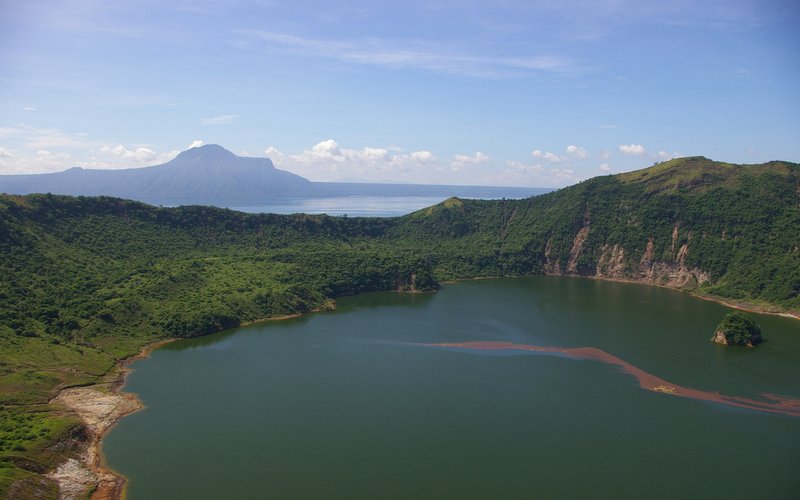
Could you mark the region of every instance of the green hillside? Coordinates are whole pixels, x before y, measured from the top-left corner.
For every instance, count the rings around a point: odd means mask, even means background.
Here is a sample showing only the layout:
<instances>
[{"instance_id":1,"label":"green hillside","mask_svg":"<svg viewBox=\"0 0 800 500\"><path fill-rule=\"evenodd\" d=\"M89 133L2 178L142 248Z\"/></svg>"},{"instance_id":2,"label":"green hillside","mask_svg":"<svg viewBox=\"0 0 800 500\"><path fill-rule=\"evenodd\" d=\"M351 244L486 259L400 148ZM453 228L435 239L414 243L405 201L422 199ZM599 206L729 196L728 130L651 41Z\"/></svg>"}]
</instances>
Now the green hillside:
<instances>
[{"instance_id":1,"label":"green hillside","mask_svg":"<svg viewBox=\"0 0 800 500\"><path fill-rule=\"evenodd\" d=\"M117 363L157 340L206 334L255 320L328 308L337 296L372 290L433 290L441 280L475 277L543 273L622 279L686 289L702 295L713 295L775 310L800 312L800 165L780 162L749 166L730 165L701 158L675 159L638 172L595 178L555 192L523 200L484 201L452 199L404 217L392 219L313 216L254 215L207 207L159 208L120 199L40 195L18 196L0 195L0 479L0 491L33 491L52 495L54 486L40 475L76 451L63 444L81 431L77 419L46 404L63 387L90 384L117 370Z\"/></svg>"},{"instance_id":2,"label":"green hillside","mask_svg":"<svg viewBox=\"0 0 800 500\"><path fill-rule=\"evenodd\" d=\"M701 158L684 158L662 163L647 169L615 176L597 177L550 194L519 201L450 201L413 214L391 231L399 238L428 249L436 277L462 277L485 274L548 273L630 280L674 287L798 312L800 305L800 165L782 162L748 166L724 164Z\"/></svg>"}]
</instances>

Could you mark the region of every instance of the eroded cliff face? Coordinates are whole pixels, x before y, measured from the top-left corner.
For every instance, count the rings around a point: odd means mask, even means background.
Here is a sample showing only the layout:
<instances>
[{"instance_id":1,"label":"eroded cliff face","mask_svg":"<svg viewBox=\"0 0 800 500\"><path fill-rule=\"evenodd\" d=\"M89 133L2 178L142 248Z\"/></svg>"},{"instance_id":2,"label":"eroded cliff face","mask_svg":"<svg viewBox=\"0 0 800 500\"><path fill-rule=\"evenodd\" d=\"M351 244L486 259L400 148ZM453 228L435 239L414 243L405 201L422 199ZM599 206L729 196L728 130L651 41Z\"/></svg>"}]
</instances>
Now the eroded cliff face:
<instances>
[{"instance_id":1,"label":"eroded cliff face","mask_svg":"<svg viewBox=\"0 0 800 500\"><path fill-rule=\"evenodd\" d=\"M575 234L565 270L561 265L560 261L553 251L553 237L549 238L545 248L543 269L546 274L557 275L590 276L603 279L631 281L683 289L693 289L709 281L710 277L709 273L701 269L687 266L687 258L691 251L692 231L687 232L685 242L680 243L680 225L676 223L672 232L668 255L656 258L655 241L653 237L648 238L644 251L638 255L620 244L603 243L592 248L586 243L591 230L591 225L584 226ZM578 263L586 251L594 253L594 273L586 272L586 267L580 268Z\"/></svg>"},{"instance_id":2,"label":"eroded cliff face","mask_svg":"<svg viewBox=\"0 0 800 500\"><path fill-rule=\"evenodd\" d=\"M545 261L543 267L545 274L556 275L562 274L561 272L560 259L550 258L553 252L552 248L553 244L553 240L552 236L547 240L544 252L544 259Z\"/></svg>"},{"instance_id":3,"label":"eroded cliff face","mask_svg":"<svg viewBox=\"0 0 800 500\"><path fill-rule=\"evenodd\" d=\"M581 255L585 243L590 231L590 227L588 224L579 231L575 237L570 253L567 266L567 273L573 274L577 272L577 264L578 260Z\"/></svg>"}]
</instances>

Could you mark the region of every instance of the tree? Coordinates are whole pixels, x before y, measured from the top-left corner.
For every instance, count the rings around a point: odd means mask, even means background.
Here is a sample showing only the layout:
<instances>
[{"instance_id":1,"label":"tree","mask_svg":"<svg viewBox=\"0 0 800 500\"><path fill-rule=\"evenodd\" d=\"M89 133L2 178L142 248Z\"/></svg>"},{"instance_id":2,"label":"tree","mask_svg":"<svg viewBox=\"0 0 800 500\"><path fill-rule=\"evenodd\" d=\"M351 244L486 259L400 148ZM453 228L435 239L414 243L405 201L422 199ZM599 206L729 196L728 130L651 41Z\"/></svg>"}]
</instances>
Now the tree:
<instances>
[{"instance_id":1,"label":"tree","mask_svg":"<svg viewBox=\"0 0 800 500\"><path fill-rule=\"evenodd\" d=\"M739 311L735 311L727 315L717 329L711 340L718 343L729 345L750 346L754 346L762 341L761 332L760 328L751 317Z\"/></svg>"}]
</instances>

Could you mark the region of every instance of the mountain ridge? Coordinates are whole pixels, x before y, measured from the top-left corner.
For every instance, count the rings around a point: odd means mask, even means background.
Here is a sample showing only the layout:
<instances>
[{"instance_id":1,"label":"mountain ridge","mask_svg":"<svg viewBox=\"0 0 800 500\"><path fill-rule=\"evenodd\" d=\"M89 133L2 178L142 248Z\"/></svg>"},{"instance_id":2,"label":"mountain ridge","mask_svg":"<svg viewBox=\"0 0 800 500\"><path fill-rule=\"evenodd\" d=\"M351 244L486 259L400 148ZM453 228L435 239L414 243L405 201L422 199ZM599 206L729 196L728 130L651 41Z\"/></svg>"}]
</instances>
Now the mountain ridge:
<instances>
[{"instance_id":1,"label":"mountain ridge","mask_svg":"<svg viewBox=\"0 0 800 500\"><path fill-rule=\"evenodd\" d=\"M458 193L464 195L477 195L487 193L502 197L507 193L522 197L549 191L541 188L498 188L471 186L352 183L344 182L314 182L287 171L276 168L269 158L239 156L216 144L209 144L189 149L178 154L174 159L162 164L144 167L110 170L75 167L57 173L0 175L0 192L15 194L49 193L76 196L111 196L165 206L188 205L241 206L256 205L276 199L351 196L449 196Z\"/></svg>"}]
</instances>

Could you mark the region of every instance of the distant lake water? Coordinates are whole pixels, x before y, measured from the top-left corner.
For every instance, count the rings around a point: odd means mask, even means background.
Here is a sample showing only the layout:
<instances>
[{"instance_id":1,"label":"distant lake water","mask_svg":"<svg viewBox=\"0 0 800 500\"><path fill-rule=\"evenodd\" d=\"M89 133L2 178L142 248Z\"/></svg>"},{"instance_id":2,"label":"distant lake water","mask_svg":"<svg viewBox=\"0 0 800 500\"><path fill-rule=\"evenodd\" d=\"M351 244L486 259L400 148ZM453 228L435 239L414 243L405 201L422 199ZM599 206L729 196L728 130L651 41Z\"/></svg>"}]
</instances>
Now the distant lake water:
<instances>
[{"instance_id":1,"label":"distant lake water","mask_svg":"<svg viewBox=\"0 0 800 500\"><path fill-rule=\"evenodd\" d=\"M234 210L251 213L267 213L290 214L296 213L317 214L325 214L333 216L364 217L390 217L401 216L436 204L447 198L440 196L341 196L339 197L311 198L298 198L278 200L270 203L257 205L229 207Z\"/></svg>"},{"instance_id":2,"label":"distant lake water","mask_svg":"<svg viewBox=\"0 0 800 500\"><path fill-rule=\"evenodd\" d=\"M543 188L497 187L477 186L444 186L338 183L317 183L321 191L337 192L337 195L321 195L314 197L298 197L279 199L272 199L263 203L235 205L227 207L235 210L252 213L267 213L290 214L294 213L323 214L334 216L365 217L390 217L401 216L437 204L450 197L455 196L472 199L517 199L542 194L551 190Z\"/></svg>"},{"instance_id":3,"label":"distant lake water","mask_svg":"<svg viewBox=\"0 0 800 500\"><path fill-rule=\"evenodd\" d=\"M147 408L122 420L106 438L104 448L110 466L130 478L129 499L268 498L335 499L370 498L450 498L795 499L800 489L800 415L800 359L800 321L756 315L768 341L755 349L721 347L708 341L729 308L675 291L636 285L557 277L532 277L451 283L435 294L373 293L339 299L336 311L257 325L167 345L135 364L126 389L139 394ZM761 410L746 406L764 403Z\"/></svg>"}]
</instances>

